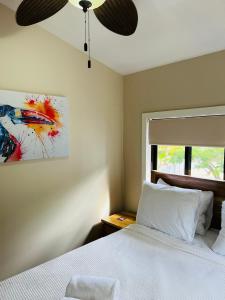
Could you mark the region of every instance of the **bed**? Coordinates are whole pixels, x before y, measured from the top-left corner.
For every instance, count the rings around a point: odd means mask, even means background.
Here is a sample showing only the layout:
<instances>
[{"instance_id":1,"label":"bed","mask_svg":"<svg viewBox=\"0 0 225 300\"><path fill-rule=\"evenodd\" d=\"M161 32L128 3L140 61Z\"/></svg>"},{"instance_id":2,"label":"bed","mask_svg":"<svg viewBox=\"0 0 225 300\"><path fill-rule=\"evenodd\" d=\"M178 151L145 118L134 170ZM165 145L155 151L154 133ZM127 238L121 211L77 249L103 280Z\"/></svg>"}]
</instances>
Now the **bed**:
<instances>
[{"instance_id":1,"label":"bed","mask_svg":"<svg viewBox=\"0 0 225 300\"><path fill-rule=\"evenodd\" d=\"M196 300L220 300L225 299L225 257L214 253L210 248L217 236L217 228L211 228L204 237L197 235L191 244L167 235L161 232L138 224L134 224L120 231L82 247L41 265L6 280L0 283L0 300L59 300L64 296L66 287L73 274L114 277L120 281L121 300ZM216 192L216 206L222 199L224 191L220 190ZM214 192L219 187L214 185Z\"/></svg>"}]
</instances>

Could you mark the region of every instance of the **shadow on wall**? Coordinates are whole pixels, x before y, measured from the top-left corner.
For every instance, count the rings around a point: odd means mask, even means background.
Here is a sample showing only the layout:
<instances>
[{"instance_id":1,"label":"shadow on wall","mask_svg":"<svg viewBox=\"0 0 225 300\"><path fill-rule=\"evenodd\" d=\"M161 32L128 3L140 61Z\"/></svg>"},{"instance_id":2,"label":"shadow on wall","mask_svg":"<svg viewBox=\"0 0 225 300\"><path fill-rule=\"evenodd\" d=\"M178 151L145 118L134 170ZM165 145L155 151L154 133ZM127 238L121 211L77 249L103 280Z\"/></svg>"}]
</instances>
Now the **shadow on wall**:
<instances>
[{"instance_id":1,"label":"shadow on wall","mask_svg":"<svg viewBox=\"0 0 225 300\"><path fill-rule=\"evenodd\" d=\"M9 15L1 14L0 23L0 38L4 38L6 36L14 35L23 30L24 30L24 28L17 25L16 23L15 14L12 15L13 17L9 19L8 16ZM6 9L4 5L0 4L0 10L5 9Z\"/></svg>"},{"instance_id":2,"label":"shadow on wall","mask_svg":"<svg viewBox=\"0 0 225 300\"><path fill-rule=\"evenodd\" d=\"M5 212L0 216L1 224L0 232L1 240L1 261L0 280L62 254L78 246L82 245L89 232L92 225L98 223L101 218L109 213L110 207L110 201L108 177L108 171L104 167L90 174L89 176L76 178L73 174L67 174L66 170L59 172L53 181L50 177L48 183L40 173L37 181L36 176L28 176L30 169L34 169L32 165L27 164L23 167L24 171L23 174L28 174L24 178L24 184L17 185L16 180L13 188L8 197L1 206L1 211ZM25 196L16 200L17 194ZM63 186L61 181L63 177ZM28 187L27 191L24 186Z\"/></svg>"}]
</instances>

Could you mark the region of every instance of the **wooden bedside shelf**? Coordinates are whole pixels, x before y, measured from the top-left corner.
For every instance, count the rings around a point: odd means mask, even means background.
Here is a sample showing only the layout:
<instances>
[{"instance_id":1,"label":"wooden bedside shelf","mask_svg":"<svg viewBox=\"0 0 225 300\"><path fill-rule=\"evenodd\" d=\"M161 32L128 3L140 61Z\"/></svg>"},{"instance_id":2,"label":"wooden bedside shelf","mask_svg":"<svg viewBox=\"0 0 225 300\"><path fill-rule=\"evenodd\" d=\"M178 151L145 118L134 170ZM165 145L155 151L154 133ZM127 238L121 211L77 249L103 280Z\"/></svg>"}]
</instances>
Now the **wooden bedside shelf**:
<instances>
[{"instance_id":1,"label":"wooden bedside shelf","mask_svg":"<svg viewBox=\"0 0 225 300\"><path fill-rule=\"evenodd\" d=\"M101 221L103 225L103 235L107 235L117 231L126 227L131 224L134 224L136 221L136 214L125 212L120 212L104 218L103 217Z\"/></svg>"}]
</instances>

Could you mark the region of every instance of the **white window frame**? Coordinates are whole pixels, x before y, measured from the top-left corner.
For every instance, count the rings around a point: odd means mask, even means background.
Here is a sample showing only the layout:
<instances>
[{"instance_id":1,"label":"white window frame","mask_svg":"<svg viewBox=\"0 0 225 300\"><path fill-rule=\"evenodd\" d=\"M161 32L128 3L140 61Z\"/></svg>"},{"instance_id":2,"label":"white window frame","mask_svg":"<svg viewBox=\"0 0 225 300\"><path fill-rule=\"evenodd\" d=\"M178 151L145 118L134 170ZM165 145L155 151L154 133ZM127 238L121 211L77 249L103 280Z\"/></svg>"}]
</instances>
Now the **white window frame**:
<instances>
[{"instance_id":1,"label":"white window frame","mask_svg":"<svg viewBox=\"0 0 225 300\"><path fill-rule=\"evenodd\" d=\"M142 179L141 183L142 185L144 181L151 179L151 172L150 168L151 164L151 148L149 138L149 121L156 119L175 118L189 117L212 116L219 115L217 116L224 115L225 115L225 106L217 106L213 107L208 107L198 108L179 110L165 111L157 112L143 113L142 116Z\"/></svg>"}]
</instances>

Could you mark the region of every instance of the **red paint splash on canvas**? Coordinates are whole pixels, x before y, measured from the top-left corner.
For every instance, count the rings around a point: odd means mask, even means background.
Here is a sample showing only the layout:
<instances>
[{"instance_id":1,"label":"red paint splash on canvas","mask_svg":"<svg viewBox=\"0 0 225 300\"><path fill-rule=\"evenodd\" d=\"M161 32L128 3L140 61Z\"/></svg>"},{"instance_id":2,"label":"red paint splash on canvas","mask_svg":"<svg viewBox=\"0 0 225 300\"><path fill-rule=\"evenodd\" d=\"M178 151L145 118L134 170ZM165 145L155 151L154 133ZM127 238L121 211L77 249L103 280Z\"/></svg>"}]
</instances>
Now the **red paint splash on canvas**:
<instances>
[{"instance_id":1,"label":"red paint splash on canvas","mask_svg":"<svg viewBox=\"0 0 225 300\"><path fill-rule=\"evenodd\" d=\"M49 132L48 135L48 136L53 137L57 136L59 133L59 131L57 130L53 130Z\"/></svg>"},{"instance_id":2,"label":"red paint splash on canvas","mask_svg":"<svg viewBox=\"0 0 225 300\"><path fill-rule=\"evenodd\" d=\"M14 141L12 142L14 142L16 146L15 150L12 154L8 159L7 161L18 161L22 159L22 155L21 144L13 135L10 135L10 139Z\"/></svg>"},{"instance_id":3,"label":"red paint splash on canvas","mask_svg":"<svg viewBox=\"0 0 225 300\"><path fill-rule=\"evenodd\" d=\"M58 129L62 127L62 125L60 121L60 115L56 108L54 106L50 97L46 97L43 101L39 101L38 99L31 98L26 100L25 104L26 108L33 110L42 114L46 116L53 121L54 125L46 125L32 124L28 124L27 126L33 129L38 136L39 136L44 133L46 133L49 137L53 138L57 137L60 133Z\"/></svg>"}]
</instances>

